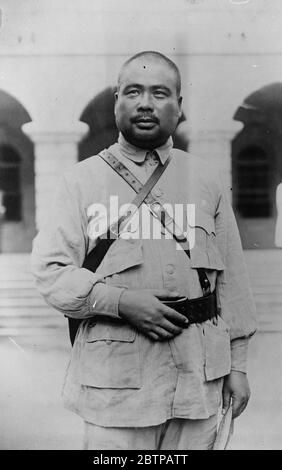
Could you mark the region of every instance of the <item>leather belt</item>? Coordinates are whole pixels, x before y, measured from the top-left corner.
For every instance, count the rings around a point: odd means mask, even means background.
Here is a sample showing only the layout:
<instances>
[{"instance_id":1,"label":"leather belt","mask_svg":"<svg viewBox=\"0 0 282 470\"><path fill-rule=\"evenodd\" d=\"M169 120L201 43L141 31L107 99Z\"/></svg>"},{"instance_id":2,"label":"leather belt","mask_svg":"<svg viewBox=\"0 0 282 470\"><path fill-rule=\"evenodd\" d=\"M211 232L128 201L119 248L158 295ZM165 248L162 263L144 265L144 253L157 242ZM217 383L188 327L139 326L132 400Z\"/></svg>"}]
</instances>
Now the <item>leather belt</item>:
<instances>
[{"instance_id":1,"label":"leather belt","mask_svg":"<svg viewBox=\"0 0 282 470\"><path fill-rule=\"evenodd\" d=\"M179 300L162 300L162 303L174 309L180 313L188 318L189 322L187 328L190 324L197 323L202 323L207 320L217 317L218 313L217 308L216 294L214 290L211 294L193 299L184 298Z\"/></svg>"},{"instance_id":2,"label":"leather belt","mask_svg":"<svg viewBox=\"0 0 282 470\"><path fill-rule=\"evenodd\" d=\"M180 326L183 328L188 328L190 324L197 323L202 323L213 318L216 318L218 314L217 309L216 294L214 290L212 293L206 296L200 297L193 299L184 298L180 300L175 301L168 298L161 301L164 304L174 309L186 317L190 322L186 325L184 327L182 322ZM111 318L104 316L96 315L89 320L89 326L93 326L100 320L109 324L126 324L127 322L120 318Z\"/></svg>"}]
</instances>

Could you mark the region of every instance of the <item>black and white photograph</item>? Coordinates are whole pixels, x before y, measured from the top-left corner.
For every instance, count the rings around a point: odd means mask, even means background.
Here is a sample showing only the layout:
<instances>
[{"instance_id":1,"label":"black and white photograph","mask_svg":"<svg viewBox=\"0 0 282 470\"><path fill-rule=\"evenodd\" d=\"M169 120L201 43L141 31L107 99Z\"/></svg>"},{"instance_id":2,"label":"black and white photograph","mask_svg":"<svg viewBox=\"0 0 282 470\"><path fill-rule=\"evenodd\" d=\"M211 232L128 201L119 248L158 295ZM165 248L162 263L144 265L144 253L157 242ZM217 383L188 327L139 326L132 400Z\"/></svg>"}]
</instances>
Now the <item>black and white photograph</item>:
<instances>
[{"instance_id":1,"label":"black and white photograph","mask_svg":"<svg viewBox=\"0 0 282 470\"><path fill-rule=\"evenodd\" d=\"M141 464L185 464L190 451L215 450L282 450L282 381L278 367L282 361L282 6L281 0L59 0L0 0L0 450L91 450L94 464L129 466L129 451L140 451Z\"/></svg>"}]
</instances>

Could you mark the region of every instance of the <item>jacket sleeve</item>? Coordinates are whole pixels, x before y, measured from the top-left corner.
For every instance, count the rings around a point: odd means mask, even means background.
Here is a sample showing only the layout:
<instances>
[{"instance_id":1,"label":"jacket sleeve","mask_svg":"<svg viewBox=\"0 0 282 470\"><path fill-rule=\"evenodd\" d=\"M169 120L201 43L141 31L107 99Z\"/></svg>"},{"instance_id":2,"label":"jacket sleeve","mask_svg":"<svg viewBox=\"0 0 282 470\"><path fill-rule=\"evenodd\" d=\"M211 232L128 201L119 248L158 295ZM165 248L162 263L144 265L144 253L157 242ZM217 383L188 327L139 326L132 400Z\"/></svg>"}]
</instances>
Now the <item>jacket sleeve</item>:
<instances>
[{"instance_id":1,"label":"jacket sleeve","mask_svg":"<svg viewBox=\"0 0 282 470\"><path fill-rule=\"evenodd\" d=\"M60 182L54 201L43 226L34 240L31 260L32 270L37 288L48 304L68 316L75 318L85 318L90 317L97 313L118 317L118 302L123 289L105 285L102 277L86 269L81 267L88 249L87 228L87 217L82 202L79 189L65 177Z\"/></svg>"},{"instance_id":2,"label":"jacket sleeve","mask_svg":"<svg viewBox=\"0 0 282 470\"><path fill-rule=\"evenodd\" d=\"M241 243L239 232L235 218L227 193L224 188L223 183L220 186L220 193L216 216L216 237L218 248L221 254L225 267L224 271L220 272L217 279L217 288L218 302L221 316L230 327L232 369L246 372L246 367L248 340L255 332L257 327L255 307L253 298L250 287L250 283Z\"/></svg>"}]
</instances>

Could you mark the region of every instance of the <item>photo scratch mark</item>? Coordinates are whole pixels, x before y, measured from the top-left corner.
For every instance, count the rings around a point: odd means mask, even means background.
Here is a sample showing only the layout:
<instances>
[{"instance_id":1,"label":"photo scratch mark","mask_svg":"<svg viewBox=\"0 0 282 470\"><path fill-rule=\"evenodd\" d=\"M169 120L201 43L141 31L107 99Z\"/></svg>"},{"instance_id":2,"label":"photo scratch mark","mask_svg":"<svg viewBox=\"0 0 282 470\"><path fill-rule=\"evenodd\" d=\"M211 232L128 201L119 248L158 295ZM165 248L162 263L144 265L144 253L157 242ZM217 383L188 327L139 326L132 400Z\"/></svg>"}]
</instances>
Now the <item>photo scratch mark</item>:
<instances>
[{"instance_id":1,"label":"photo scratch mark","mask_svg":"<svg viewBox=\"0 0 282 470\"><path fill-rule=\"evenodd\" d=\"M18 344L13 338L9 337L8 338L17 348L18 349L25 354L26 354L26 351L19 345Z\"/></svg>"}]
</instances>

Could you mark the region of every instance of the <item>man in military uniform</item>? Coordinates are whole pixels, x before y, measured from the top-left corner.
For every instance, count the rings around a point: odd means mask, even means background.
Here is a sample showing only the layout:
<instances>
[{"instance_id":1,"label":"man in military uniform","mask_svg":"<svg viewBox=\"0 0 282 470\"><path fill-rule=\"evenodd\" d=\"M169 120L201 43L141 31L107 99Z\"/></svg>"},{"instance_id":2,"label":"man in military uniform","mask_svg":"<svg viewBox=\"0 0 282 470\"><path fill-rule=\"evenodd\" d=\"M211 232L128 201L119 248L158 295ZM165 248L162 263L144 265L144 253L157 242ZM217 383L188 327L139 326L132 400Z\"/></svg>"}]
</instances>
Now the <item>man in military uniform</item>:
<instances>
[{"instance_id":1,"label":"man in military uniform","mask_svg":"<svg viewBox=\"0 0 282 470\"><path fill-rule=\"evenodd\" d=\"M246 371L248 340L255 331L254 308L236 222L221 180L206 160L173 148L171 136L181 115L180 76L178 69L172 61L158 52L144 51L129 59L123 66L119 74L115 108L116 123L120 133L118 141L100 156L91 157L69 169L60 184L52 211L35 240L33 252L33 269L40 292L51 305L70 318L83 320L78 329L67 371L63 394L66 406L81 416L85 423L85 449L212 449L216 433L217 415L221 405L224 413L232 402L233 418L238 417L246 407L250 394ZM144 216L128 223L115 224L114 238L96 270L87 269L84 263L87 255L94 254L112 222L109 214L112 196L118 196L120 205L131 202L151 178L156 178L155 183L136 213ZM183 230L175 234L176 221L163 210L167 202L173 207L195 207L195 217L183 216ZM155 237L143 231L151 221L160 226L161 236ZM105 208L104 216L97 213L97 204ZM158 218L157 209L166 215Z\"/></svg>"}]
</instances>

